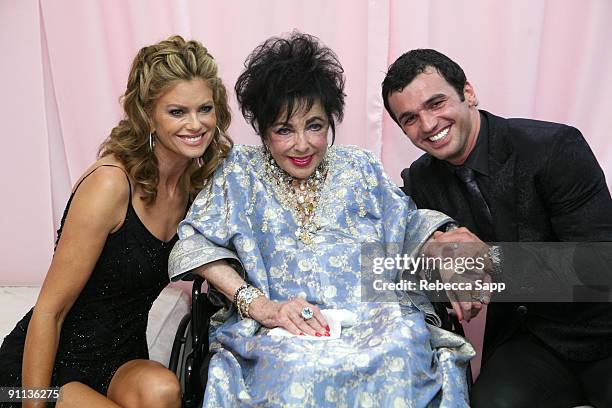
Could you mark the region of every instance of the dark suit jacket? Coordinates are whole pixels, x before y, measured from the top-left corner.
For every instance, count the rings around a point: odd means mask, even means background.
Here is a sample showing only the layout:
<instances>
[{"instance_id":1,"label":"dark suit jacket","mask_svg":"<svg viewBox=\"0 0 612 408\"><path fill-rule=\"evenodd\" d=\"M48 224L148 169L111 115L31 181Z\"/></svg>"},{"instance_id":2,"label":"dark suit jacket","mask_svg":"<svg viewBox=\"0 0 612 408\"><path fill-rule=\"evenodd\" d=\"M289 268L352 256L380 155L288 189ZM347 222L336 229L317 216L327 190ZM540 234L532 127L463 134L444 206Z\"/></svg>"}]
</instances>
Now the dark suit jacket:
<instances>
[{"instance_id":1,"label":"dark suit jacket","mask_svg":"<svg viewBox=\"0 0 612 408\"><path fill-rule=\"evenodd\" d=\"M476 179L488 200L494 223L495 237L498 242L612 241L612 202L603 173L588 145L578 130L567 125L524 119L504 119L481 110L488 122L489 178ZM574 304L531 303L523 305L492 302L488 309L485 336L485 359L494 348L521 325L568 358L579 360L591 360L610 354L612 341L612 304L590 303ZM425 153L402 173L405 192L413 198L419 208L429 208L444 212L477 234L478 230L467 202L464 186L444 163Z\"/></svg>"}]
</instances>

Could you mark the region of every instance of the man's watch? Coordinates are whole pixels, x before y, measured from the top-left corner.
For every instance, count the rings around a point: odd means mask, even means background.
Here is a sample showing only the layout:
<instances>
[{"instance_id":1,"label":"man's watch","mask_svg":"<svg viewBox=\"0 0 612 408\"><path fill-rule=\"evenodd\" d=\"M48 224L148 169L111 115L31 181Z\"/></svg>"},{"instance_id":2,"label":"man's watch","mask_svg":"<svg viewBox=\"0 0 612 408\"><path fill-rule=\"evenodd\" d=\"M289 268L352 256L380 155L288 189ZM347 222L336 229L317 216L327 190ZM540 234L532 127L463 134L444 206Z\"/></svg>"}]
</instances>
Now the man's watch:
<instances>
[{"instance_id":1,"label":"man's watch","mask_svg":"<svg viewBox=\"0 0 612 408\"><path fill-rule=\"evenodd\" d=\"M503 254L502 249L500 245L491 245L485 257L486 258L490 259L491 265L491 271L490 269L489 274L492 278L496 279L502 276Z\"/></svg>"}]
</instances>

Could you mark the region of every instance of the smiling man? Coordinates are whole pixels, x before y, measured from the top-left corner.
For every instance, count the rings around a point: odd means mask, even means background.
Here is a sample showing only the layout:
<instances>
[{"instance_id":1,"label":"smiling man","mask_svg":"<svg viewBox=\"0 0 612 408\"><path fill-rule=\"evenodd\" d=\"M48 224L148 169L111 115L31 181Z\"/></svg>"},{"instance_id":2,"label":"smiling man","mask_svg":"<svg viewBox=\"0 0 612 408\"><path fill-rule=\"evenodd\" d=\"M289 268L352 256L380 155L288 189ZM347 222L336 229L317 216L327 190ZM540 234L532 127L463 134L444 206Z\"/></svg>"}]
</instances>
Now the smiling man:
<instances>
[{"instance_id":1,"label":"smiling man","mask_svg":"<svg viewBox=\"0 0 612 408\"><path fill-rule=\"evenodd\" d=\"M554 242L612 241L612 203L603 172L579 130L566 125L525 119L505 119L477 109L478 101L475 91L459 65L434 49L418 49L407 52L391 65L382 86L382 94L387 111L414 145L426 153L402 172L405 192L411 196L419 208L429 208L444 212L488 242ZM496 303L494 298L488 308L482 371L473 389L472 404L476 407L541 407L574 406L588 401L596 407L612 406L612 303ZM503 275L522 273L505 268Z\"/></svg>"}]
</instances>

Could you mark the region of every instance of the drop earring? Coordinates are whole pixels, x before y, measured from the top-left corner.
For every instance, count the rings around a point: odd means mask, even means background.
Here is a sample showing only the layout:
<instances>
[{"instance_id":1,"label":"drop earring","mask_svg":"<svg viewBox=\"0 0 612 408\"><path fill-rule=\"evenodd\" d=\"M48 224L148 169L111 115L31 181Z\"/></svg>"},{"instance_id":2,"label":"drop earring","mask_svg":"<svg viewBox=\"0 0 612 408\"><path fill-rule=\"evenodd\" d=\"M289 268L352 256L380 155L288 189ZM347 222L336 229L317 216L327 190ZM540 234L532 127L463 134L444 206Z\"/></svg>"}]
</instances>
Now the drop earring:
<instances>
[{"instance_id":1,"label":"drop earring","mask_svg":"<svg viewBox=\"0 0 612 408\"><path fill-rule=\"evenodd\" d=\"M153 133L150 133L149 136L149 149L151 153L153 153L155 144L154 136Z\"/></svg>"}]
</instances>

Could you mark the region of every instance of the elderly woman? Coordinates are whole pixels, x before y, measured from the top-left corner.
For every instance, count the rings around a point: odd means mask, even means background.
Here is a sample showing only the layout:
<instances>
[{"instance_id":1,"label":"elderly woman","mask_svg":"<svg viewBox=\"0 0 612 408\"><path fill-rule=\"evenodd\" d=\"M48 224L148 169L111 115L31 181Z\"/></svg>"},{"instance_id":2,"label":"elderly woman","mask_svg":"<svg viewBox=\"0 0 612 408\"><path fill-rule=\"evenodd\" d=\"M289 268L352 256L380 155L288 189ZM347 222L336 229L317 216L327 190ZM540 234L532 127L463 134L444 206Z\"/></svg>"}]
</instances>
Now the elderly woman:
<instances>
[{"instance_id":1,"label":"elderly woman","mask_svg":"<svg viewBox=\"0 0 612 408\"><path fill-rule=\"evenodd\" d=\"M27 388L57 386L62 387L62 397L57 407L181 407L180 385L175 375L159 363L148 360L146 337L147 317L153 302L168 282L167 267L169 253L177 239L176 230L195 195L209 179L218 164L228 153L232 143L223 133L229 126L230 118L225 89L218 75L215 60L200 43L175 36L164 41L142 48L133 61L123 101L125 115L100 148L100 156L76 183L62 219L53 259L35 306L6 338L0 350L0 385ZM26 407L45 406L44 401L24 401Z\"/></svg>"},{"instance_id":2,"label":"elderly woman","mask_svg":"<svg viewBox=\"0 0 612 408\"><path fill-rule=\"evenodd\" d=\"M405 251L415 252L435 230L449 221L443 214L417 211L413 203L387 178L379 162L368 152L352 146L328 146L328 135L333 140L335 123L342 118L344 103L343 70L334 53L311 36L295 33L287 38L271 38L253 51L235 87L241 110L262 138L262 146L235 146L208 186L198 195L187 217L179 226L179 240L170 256L169 269L172 280L193 272L204 277L212 287L211 296L226 303L210 333L214 355L210 362L204 406L374 406L436 406L455 407L467 405L465 367L474 350L463 339L426 324L426 316L433 317L430 303L414 293L398 292L394 302L378 302L362 297L362 243L376 243L390 257Z\"/></svg>"}]
</instances>

